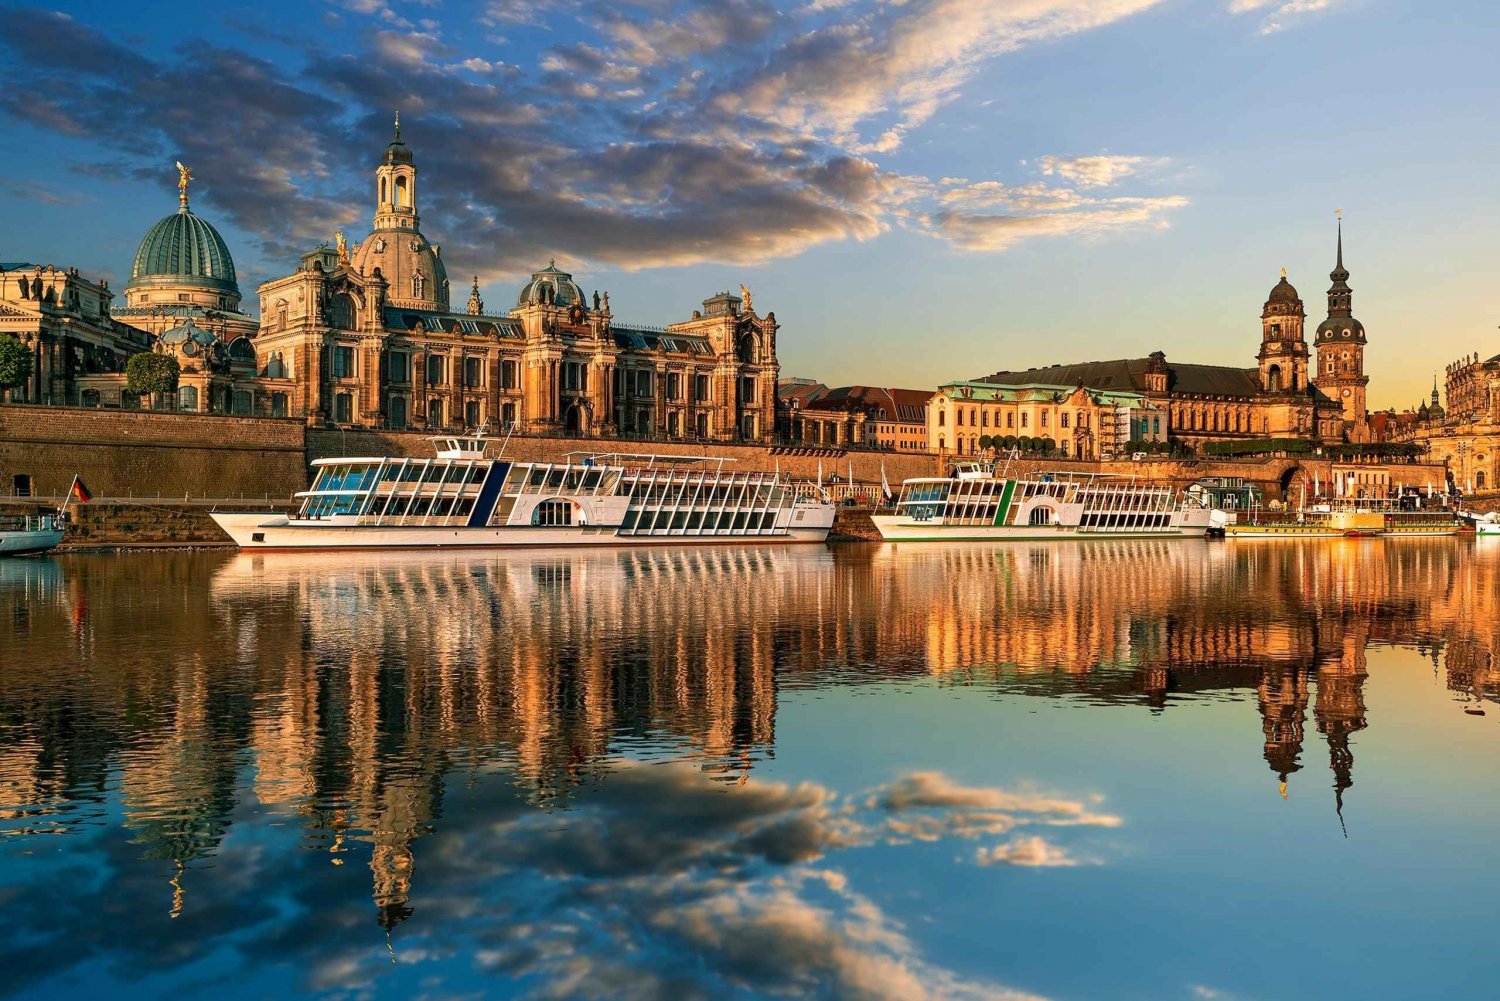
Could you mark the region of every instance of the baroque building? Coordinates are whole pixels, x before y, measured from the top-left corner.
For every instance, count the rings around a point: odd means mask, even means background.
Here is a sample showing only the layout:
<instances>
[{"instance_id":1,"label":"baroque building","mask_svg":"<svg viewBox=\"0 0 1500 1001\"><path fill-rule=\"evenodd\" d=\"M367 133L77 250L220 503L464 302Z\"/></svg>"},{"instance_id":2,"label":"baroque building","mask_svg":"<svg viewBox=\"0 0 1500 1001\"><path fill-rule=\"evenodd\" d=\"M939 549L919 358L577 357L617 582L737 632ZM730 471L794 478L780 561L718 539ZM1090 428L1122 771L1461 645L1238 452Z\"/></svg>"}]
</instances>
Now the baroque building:
<instances>
[{"instance_id":1,"label":"baroque building","mask_svg":"<svg viewBox=\"0 0 1500 1001\"><path fill-rule=\"evenodd\" d=\"M1328 291L1328 315L1316 330L1317 371L1313 381L1328 397L1340 403L1346 428L1352 438L1366 438L1368 377L1364 372L1364 352L1366 338L1363 326L1352 314L1352 291L1348 284L1349 272L1344 268L1342 250L1342 225L1340 217L1335 268L1330 274L1332 284Z\"/></svg>"},{"instance_id":2,"label":"baroque building","mask_svg":"<svg viewBox=\"0 0 1500 1001\"><path fill-rule=\"evenodd\" d=\"M149 334L112 318L111 305L115 295L105 280L93 281L84 278L77 269L21 263L0 263L0 333L14 336L32 351L31 373L27 383L8 392L10 402L76 405L94 399L94 394L113 388L117 400L128 356L151 349Z\"/></svg>"},{"instance_id":3,"label":"baroque building","mask_svg":"<svg viewBox=\"0 0 1500 1001\"><path fill-rule=\"evenodd\" d=\"M1094 459L1122 452L1129 440L1165 440L1164 411L1141 393L1045 383L1009 385L986 382L956 382L941 386L927 407L927 448L934 453L976 456L986 450L982 438L1051 440L1062 458ZM1002 443L1002 450L1013 446Z\"/></svg>"},{"instance_id":4,"label":"baroque building","mask_svg":"<svg viewBox=\"0 0 1500 1001\"><path fill-rule=\"evenodd\" d=\"M262 390L283 395L290 410L318 421L396 429L513 428L522 432L761 441L775 435L777 364L775 315L755 313L748 290L711 296L688 319L662 329L616 322L607 293L588 296L572 275L551 264L534 272L507 312L486 311L475 278L464 310L452 309L450 283L440 248L421 232L416 164L397 130L375 170L373 232L351 250L343 240L305 253L296 272L260 286L261 328L255 346Z\"/></svg>"},{"instance_id":5,"label":"baroque building","mask_svg":"<svg viewBox=\"0 0 1500 1001\"><path fill-rule=\"evenodd\" d=\"M1304 332L1305 311L1303 301L1283 270L1281 280L1271 289L1261 313L1261 339L1255 368L1170 362L1161 350L1142 358L1068 364L993 373L978 382L1008 386L1048 385L1141 395L1148 408L1163 412L1168 439L1195 445L1210 441L1261 438L1310 438L1326 442L1341 442L1345 436L1345 408L1325 392L1310 374L1309 351ZM1349 379L1362 377L1362 353L1359 373L1340 373ZM1330 323L1336 293L1330 290ZM1340 238L1340 262L1333 274L1343 274ZM1347 307L1346 285L1338 300ZM1360 381L1359 407L1363 407L1363 385Z\"/></svg>"}]
</instances>

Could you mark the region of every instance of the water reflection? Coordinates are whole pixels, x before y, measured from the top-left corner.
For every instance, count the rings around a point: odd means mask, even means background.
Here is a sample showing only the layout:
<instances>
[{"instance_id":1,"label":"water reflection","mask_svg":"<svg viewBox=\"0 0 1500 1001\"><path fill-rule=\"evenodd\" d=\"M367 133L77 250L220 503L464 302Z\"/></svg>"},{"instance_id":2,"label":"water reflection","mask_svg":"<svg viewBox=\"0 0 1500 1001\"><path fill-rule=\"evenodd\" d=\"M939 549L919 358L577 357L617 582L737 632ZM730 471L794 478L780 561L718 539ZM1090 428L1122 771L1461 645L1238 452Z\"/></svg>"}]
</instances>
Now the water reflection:
<instances>
[{"instance_id":1,"label":"water reflection","mask_svg":"<svg viewBox=\"0 0 1500 1001\"><path fill-rule=\"evenodd\" d=\"M572 996L713 997L792 991L883 997L1003 996L1001 986L929 964L901 927L828 862L841 855L952 845L965 865L1064 868L1105 860L1119 816L1093 796L969 784L923 769L855 787L757 776L776 759L778 695L930 684L1048 705L1135 706L1152 714L1207 701L1254 702L1268 781L1286 791L1327 760L1325 778L1306 783L1339 810L1355 779L1355 736L1369 727L1367 651L1383 643L1421 650L1461 711L1481 712L1500 695L1494 655L1500 636L1500 551L1448 540L1377 543L1220 545L1143 541L1072 546L880 547L480 555L145 555L0 562L0 620L9 625L0 689L0 848L17 878L7 901L24 926L0 961L31 972L12 986L49 990L93 948L115 965L103 981L170 975L231 942L242 957L294 956L293 983L324 990L372 976L368 916L389 933L417 915L404 949L418 967L469 956L475 972L508 976L512 990ZM119 940L98 916L145 909L188 929ZM369 876L362 903L340 876L354 859ZM77 847L43 862L37 851L56 836Z\"/></svg>"}]
</instances>

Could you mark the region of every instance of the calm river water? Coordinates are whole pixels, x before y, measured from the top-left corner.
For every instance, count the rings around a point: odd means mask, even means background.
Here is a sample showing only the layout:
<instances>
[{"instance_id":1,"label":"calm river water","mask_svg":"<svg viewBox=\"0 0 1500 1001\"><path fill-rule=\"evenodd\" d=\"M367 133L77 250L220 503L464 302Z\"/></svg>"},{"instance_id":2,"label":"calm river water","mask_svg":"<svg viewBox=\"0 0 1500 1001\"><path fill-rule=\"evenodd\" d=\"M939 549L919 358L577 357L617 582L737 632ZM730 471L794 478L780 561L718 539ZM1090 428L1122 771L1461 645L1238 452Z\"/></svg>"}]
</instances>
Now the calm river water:
<instances>
[{"instance_id":1,"label":"calm river water","mask_svg":"<svg viewBox=\"0 0 1500 1001\"><path fill-rule=\"evenodd\" d=\"M1496 997L1500 989L1496 928L1500 826L1500 545L1473 540L1153 542L488 554L301 556L166 553L0 561L0 900L9 930L0 940L0 997L419 998L1295 999Z\"/></svg>"}]
</instances>

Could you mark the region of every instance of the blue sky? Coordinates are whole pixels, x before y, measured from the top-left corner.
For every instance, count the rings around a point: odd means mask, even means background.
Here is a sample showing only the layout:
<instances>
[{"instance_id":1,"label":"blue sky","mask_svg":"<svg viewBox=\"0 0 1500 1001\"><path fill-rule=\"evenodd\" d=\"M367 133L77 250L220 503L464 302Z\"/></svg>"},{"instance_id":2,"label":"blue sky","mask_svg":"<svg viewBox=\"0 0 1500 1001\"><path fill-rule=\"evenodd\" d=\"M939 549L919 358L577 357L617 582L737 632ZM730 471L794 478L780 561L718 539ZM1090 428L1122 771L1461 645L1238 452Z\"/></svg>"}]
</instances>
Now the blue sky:
<instances>
[{"instance_id":1,"label":"blue sky","mask_svg":"<svg viewBox=\"0 0 1500 1001\"><path fill-rule=\"evenodd\" d=\"M781 322L782 370L831 382L922 386L1030 364L1142 355L1158 348L1177 360L1252 365L1261 303L1284 265L1308 304L1310 330L1324 314L1337 208L1343 208L1356 312L1368 329L1372 405L1408 405L1430 389L1432 373L1461 354L1499 350L1492 305L1500 139L1486 124L1498 93L1491 65L1500 11L1476 0L907 0L903 3L631 0L272 0L254 5L72 3L55 9L0 6L0 50L9 71L0 106L12 155L0 177L0 259L54 262L122 283L137 239L175 204L175 158L195 169L194 207L226 234L248 293L340 227L357 240L371 225L370 174L398 106L420 170L423 225L456 276L478 273L491 310L506 305L523 275L554 257L588 289L607 290L622 321L672 323L712 293L744 282Z\"/></svg>"}]
</instances>

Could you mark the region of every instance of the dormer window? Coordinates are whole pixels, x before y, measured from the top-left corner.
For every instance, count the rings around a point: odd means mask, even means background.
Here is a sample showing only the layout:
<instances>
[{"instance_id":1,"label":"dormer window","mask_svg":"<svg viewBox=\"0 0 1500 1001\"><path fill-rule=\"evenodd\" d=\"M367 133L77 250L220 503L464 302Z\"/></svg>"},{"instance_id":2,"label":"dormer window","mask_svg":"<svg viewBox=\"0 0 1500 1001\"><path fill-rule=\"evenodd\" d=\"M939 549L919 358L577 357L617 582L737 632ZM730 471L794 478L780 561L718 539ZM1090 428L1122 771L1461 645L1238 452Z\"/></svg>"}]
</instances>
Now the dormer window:
<instances>
[{"instance_id":1,"label":"dormer window","mask_svg":"<svg viewBox=\"0 0 1500 1001\"><path fill-rule=\"evenodd\" d=\"M424 294L424 277L421 273L417 273L412 276L412 294L414 298L422 298Z\"/></svg>"}]
</instances>

